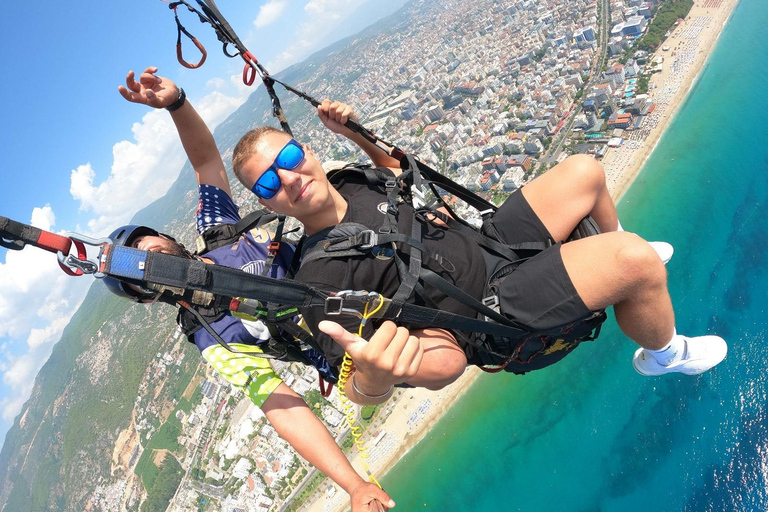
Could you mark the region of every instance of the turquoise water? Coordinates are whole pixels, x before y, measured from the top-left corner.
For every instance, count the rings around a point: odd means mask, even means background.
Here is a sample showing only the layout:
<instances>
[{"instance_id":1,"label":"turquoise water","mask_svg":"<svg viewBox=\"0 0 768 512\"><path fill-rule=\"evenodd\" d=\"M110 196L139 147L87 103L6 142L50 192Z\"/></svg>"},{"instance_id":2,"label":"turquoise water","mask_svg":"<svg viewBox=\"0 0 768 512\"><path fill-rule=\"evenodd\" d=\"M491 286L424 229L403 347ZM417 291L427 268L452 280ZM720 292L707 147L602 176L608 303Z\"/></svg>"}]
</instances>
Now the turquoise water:
<instances>
[{"instance_id":1,"label":"turquoise water","mask_svg":"<svg viewBox=\"0 0 768 512\"><path fill-rule=\"evenodd\" d=\"M729 341L729 358L714 370L700 377L672 376L645 378L635 374L630 363L635 346L622 336L611 319L598 342L584 346L560 363L544 371L520 377L509 375L485 375L382 482L398 504L395 510L632 511L768 511L768 397L766 335L768 328L768 127L768 39L762 30L768 22L768 6L764 0L742 0L735 10L703 74L619 208L624 226L650 239L670 240L677 250L667 269L680 333L717 332Z\"/></svg>"}]
</instances>

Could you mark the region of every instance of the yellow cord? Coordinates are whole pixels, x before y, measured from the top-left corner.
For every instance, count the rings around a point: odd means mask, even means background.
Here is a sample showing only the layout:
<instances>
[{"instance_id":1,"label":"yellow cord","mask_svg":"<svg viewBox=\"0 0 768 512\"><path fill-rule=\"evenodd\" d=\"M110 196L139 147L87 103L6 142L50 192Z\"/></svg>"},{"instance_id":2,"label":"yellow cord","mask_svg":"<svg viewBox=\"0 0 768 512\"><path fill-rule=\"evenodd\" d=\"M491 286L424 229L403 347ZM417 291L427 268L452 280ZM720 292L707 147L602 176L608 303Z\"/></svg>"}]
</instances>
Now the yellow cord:
<instances>
[{"instance_id":1,"label":"yellow cord","mask_svg":"<svg viewBox=\"0 0 768 512\"><path fill-rule=\"evenodd\" d=\"M354 444L358 449L362 464L368 476L370 482L374 483L381 489L381 485L375 477L365 461L370 455L367 450L365 443L361 438L362 432L357 420L353 406L347 397L345 391L346 385L351 375L353 361L349 355L345 351L338 381L338 388L344 416L345 416L350 432L354 439ZM366 304L358 331L358 336L362 337L363 329L366 324L368 319L376 313L383 305L383 301L379 300L379 303L375 309L369 313L368 310L368 304Z\"/></svg>"},{"instance_id":2,"label":"yellow cord","mask_svg":"<svg viewBox=\"0 0 768 512\"><path fill-rule=\"evenodd\" d=\"M361 462L368 476L370 482L374 483L380 488L382 487L364 460L370 457L362 437L362 431L355 414L354 407L347 397L345 392L346 384L351 375L353 362L350 356L345 352L337 385L339 392L344 415L354 440L354 444L358 449L361 458ZM370 312L368 312L368 304L366 304L358 331L358 336L362 337L363 329L366 324L368 319L371 317L383 307L384 301L380 300L377 306ZM241 312L232 312L232 315L242 319L254 321L262 320L264 319ZM301 316L298 324L302 327L306 329L306 324ZM244 303L246 299L241 299Z\"/></svg>"}]
</instances>

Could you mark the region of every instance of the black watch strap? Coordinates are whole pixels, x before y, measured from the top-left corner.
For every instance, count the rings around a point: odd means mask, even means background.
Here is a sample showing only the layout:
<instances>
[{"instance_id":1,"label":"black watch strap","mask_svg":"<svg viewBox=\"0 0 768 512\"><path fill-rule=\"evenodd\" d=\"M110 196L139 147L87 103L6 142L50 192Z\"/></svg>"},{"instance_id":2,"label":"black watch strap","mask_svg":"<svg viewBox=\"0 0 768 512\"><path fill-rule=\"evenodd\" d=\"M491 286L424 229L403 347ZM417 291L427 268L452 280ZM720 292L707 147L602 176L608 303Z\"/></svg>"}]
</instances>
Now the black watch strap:
<instances>
[{"instance_id":1,"label":"black watch strap","mask_svg":"<svg viewBox=\"0 0 768 512\"><path fill-rule=\"evenodd\" d=\"M183 88L179 88L179 96L177 100L172 104L165 108L170 112L175 111L184 105L186 101L186 94Z\"/></svg>"}]
</instances>

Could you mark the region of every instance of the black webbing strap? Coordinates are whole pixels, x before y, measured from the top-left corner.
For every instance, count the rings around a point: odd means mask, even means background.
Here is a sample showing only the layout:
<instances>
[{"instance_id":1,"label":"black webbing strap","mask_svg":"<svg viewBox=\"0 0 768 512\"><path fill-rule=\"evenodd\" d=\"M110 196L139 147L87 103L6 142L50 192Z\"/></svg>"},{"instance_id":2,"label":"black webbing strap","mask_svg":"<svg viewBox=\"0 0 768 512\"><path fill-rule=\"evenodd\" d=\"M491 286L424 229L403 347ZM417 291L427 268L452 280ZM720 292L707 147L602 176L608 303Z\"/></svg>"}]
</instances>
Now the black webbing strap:
<instances>
[{"instance_id":1,"label":"black webbing strap","mask_svg":"<svg viewBox=\"0 0 768 512\"><path fill-rule=\"evenodd\" d=\"M380 234L366 228L354 235L342 237L325 238L330 231L338 226L334 226L308 238L302 248L302 264L319 259L366 255L374 246L385 246L395 242L405 244L422 253L439 264L445 270L451 272L455 270L453 263L447 258L433 251L422 242L411 236L399 233L390 233ZM361 224L346 223L339 226L354 225L364 228ZM420 236L420 227L416 234ZM414 225L419 223L414 221Z\"/></svg>"},{"instance_id":2,"label":"black webbing strap","mask_svg":"<svg viewBox=\"0 0 768 512\"><path fill-rule=\"evenodd\" d=\"M255 210L234 224L220 224L207 229L203 234L198 236L196 240L196 254L200 255L218 248L232 243L242 234L252 229L266 224L280 218L278 214L269 213L265 210Z\"/></svg>"},{"instance_id":3,"label":"black webbing strap","mask_svg":"<svg viewBox=\"0 0 768 512\"><path fill-rule=\"evenodd\" d=\"M501 324L513 326L513 322L496 311L485 305L473 297L435 273L429 269L423 268L420 276L424 282L437 289L447 296L471 308L477 312Z\"/></svg>"},{"instance_id":4,"label":"black webbing strap","mask_svg":"<svg viewBox=\"0 0 768 512\"><path fill-rule=\"evenodd\" d=\"M270 97L272 105L272 114L279 122L282 129L292 137L293 137L293 133L286 118L280 102L279 98L274 89L274 84L275 80L269 74L262 74L262 81L268 94Z\"/></svg>"},{"instance_id":5,"label":"black webbing strap","mask_svg":"<svg viewBox=\"0 0 768 512\"><path fill-rule=\"evenodd\" d=\"M237 48L238 52L247 51L230 25L223 16L213 0L197 0L198 4L209 19L209 22L214 28L220 41L225 44L231 44Z\"/></svg>"},{"instance_id":6,"label":"black webbing strap","mask_svg":"<svg viewBox=\"0 0 768 512\"><path fill-rule=\"evenodd\" d=\"M12 220L6 217L0 217L0 246L4 247L10 250L21 250L28 244L35 245L40 237L41 230L32 226L20 223Z\"/></svg>"},{"instance_id":7,"label":"black webbing strap","mask_svg":"<svg viewBox=\"0 0 768 512\"><path fill-rule=\"evenodd\" d=\"M269 213L265 210L255 210L233 225L236 233L241 234L251 230L255 227L264 225L275 220L280 220L281 216L284 220L284 216L273 213Z\"/></svg>"},{"instance_id":8,"label":"black webbing strap","mask_svg":"<svg viewBox=\"0 0 768 512\"><path fill-rule=\"evenodd\" d=\"M533 332L521 326L511 326L459 315L442 310L429 308L412 304L399 304L391 303L385 313L381 314L377 313L373 318L389 319L408 324L441 328L453 330L486 334L514 339L519 339L531 334ZM493 352L478 342L471 343L480 349L498 356L507 357L503 355Z\"/></svg>"},{"instance_id":9,"label":"black webbing strap","mask_svg":"<svg viewBox=\"0 0 768 512\"><path fill-rule=\"evenodd\" d=\"M474 240L477 244L494 253L510 261L516 261L522 257L517 252L528 251L540 252L554 244L550 241L544 242L523 242L512 244L505 244L483 234L476 229L462 222L458 222L453 218L446 215L439 211L432 211L428 214L438 218L447 225L450 229L454 229L459 231L466 236Z\"/></svg>"},{"instance_id":10,"label":"black webbing strap","mask_svg":"<svg viewBox=\"0 0 768 512\"><path fill-rule=\"evenodd\" d=\"M261 350L256 351L240 350L232 347L212 328L207 320L194 308L188 306L182 302L177 302L178 306L183 308L195 317L195 318L208 333L215 339L217 343L224 347L228 351L232 353L244 354L266 359L277 359L278 357L264 352Z\"/></svg>"},{"instance_id":11,"label":"black webbing strap","mask_svg":"<svg viewBox=\"0 0 768 512\"><path fill-rule=\"evenodd\" d=\"M263 276L268 276L279 250L282 240L286 216L281 214L277 215L278 225L276 229L275 236L272 241L267 247L267 256L264 267L261 274Z\"/></svg>"},{"instance_id":12,"label":"black webbing strap","mask_svg":"<svg viewBox=\"0 0 768 512\"><path fill-rule=\"evenodd\" d=\"M418 283L419 276L422 266L422 259L421 252L418 247L411 244L409 254L409 262L407 269L397 249L394 255L400 279L400 284L393 298L393 301L405 301L410 297ZM420 242L422 237L421 224L414 218L412 221L411 240Z\"/></svg>"},{"instance_id":13,"label":"black webbing strap","mask_svg":"<svg viewBox=\"0 0 768 512\"><path fill-rule=\"evenodd\" d=\"M241 270L171 255L119 246L110 246L105 252L106 257L102 265L102 272L118 279L134 282L153 283L171 287L191 288L229 297L243 297L290 306L308 306L314 303L322 303L326 295L306 285L292 281L274 279L250 274Z\"/></svg>"},{"instance_id":14,"label":"black webbing strap","mask_svg":"<svg viewBox=\"0 0 768 512\"><path fill-rule=\"evenodd\" d=\"M126 281L141 284L153 283L171 287L191 288L227 297L243 297L284 306L307 307L322 307L328 312L326 300L331 294L295 281L258 276L240 270L176 256L119 246L110 246L105 249L105 257L101 269L104 274ZM414 324L471 332L513 337L528 334L528 329L490 322L416 305L386 300L384 305L372 318L394 320ZM342 298L334 297L339 303L338 311L344 308L360 311L370 302L363 297L354 295Z\"/></svg>"}]
</instances>

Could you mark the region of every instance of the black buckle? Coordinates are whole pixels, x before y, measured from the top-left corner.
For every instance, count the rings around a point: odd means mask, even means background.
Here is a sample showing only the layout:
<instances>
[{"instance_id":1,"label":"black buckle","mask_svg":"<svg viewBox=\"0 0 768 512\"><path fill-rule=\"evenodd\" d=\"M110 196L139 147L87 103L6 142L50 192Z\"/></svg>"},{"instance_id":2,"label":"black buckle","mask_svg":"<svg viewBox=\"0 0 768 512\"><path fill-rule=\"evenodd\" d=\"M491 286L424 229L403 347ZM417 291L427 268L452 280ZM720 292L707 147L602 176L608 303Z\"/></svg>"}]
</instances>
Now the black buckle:
<instances>
[{"instance_id":1,"label":"black buckle","mask_svg":"<svg viewBox=\"0 0 768 512\"><path fill-rule=\"evenodd\" d=\"M9 250L21 250L25 248L26 244L24 241L11 238L7 239L0 235L0 246L1 246Z\"/></svg>"},{"instance_id":2,"label":"black buckle","mask_svg":"<svg viewBox=\"0 0 768 512\"><path fill-rule=\"evenodd\" d=\"M378 244L378 235L372 230L361 231L357 236L357 244L360 249L367 250L371 249Z\"/></svg>"},{"instance_id":3,"label":"black buckle","mask_svg":"<svg viewBox=\"0 0 768 512\"><path fill-rule=\"evenodd\" d=\"M492 209L487 209L479 212L483 220L487 220L488 218L492 217L496 210Z\"/></svg>"}]
</instances>

